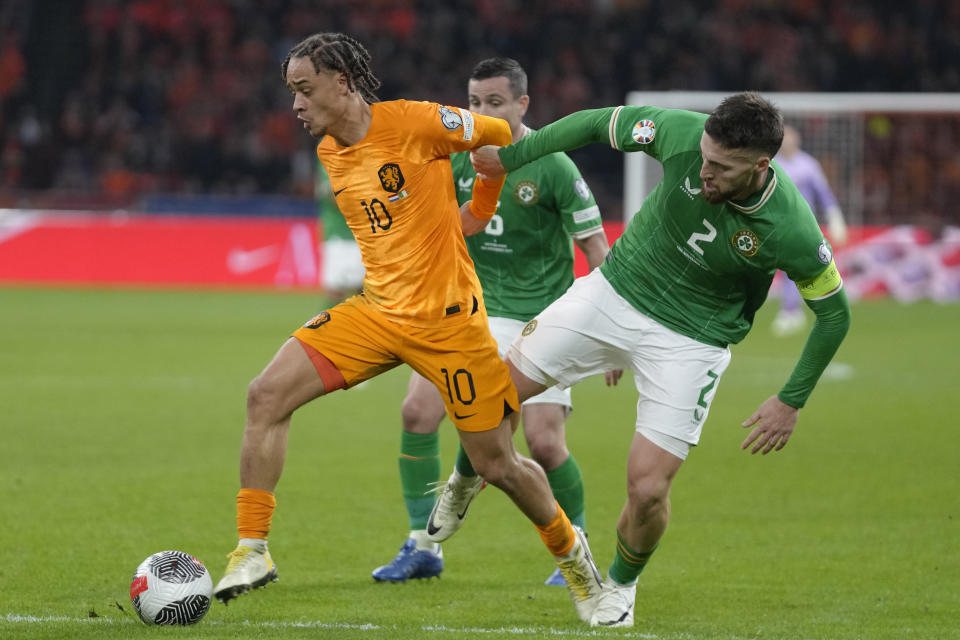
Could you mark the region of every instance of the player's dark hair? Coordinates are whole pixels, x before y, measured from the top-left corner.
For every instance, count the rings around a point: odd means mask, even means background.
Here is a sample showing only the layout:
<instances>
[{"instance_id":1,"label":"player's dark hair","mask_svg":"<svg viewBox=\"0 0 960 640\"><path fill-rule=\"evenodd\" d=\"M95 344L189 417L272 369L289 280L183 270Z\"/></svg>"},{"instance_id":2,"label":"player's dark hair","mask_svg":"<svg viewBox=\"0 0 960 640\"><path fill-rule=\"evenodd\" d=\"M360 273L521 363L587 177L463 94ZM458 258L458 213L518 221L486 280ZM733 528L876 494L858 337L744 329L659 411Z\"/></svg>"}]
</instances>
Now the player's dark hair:
<instances>
[{"instance_id":1,"label":"player's dark hair","mask_svg":"<svg viewBox=\"0 0 960 640\"><path fill-rule=\"evenodd\" d=\"M782 114L773 104L755 92L744 92L726 97L717 107L705 122L704 130L713 140L726 149L752 149L768 155L772 158L777 152L782 144L784 125Z\"/></svg>"},{"instance_id":2,"label":"player's dark hair","mask_svg":"<svg viewBox=\"0 0 960 640\"><path fill-rule=\"evenodd\" d=\"M517 99L527 94L528 84L526 72L516 60L505 57L494 57L480 61L473 69L470 76L471 80L483 80L496 77L507 77L513 99Z\"/></svg>"},{"instance_id":3,"label":"player's dark hair","mask_svg":"<svg viewBox=\"0 0 960 640\"><path fill-rule=\"evenodd\" d=\"M285 83L289 63L292 58L306 57L310 59L317 73L324 69L343 73L346 77L348 87L359 92L368 103L380 101L374 93L381 83L373 74L370 67L371 56L365 47L352 37L339 33L317 33L306 38L294 46L287 55L282 64L282 76Z\"/></svg>"}]
</instances>

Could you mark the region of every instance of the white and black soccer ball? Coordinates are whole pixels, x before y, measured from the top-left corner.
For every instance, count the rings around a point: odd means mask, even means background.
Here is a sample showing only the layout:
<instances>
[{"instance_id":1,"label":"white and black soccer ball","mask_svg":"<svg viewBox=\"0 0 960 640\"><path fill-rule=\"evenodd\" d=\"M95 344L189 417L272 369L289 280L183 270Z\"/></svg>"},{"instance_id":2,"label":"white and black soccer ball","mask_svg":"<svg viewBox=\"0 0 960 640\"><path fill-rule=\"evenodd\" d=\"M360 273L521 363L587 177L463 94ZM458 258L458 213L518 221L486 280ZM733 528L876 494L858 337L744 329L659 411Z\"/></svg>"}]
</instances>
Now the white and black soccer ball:
<instances>
[{"instance_id":1,"label":"white and black soccer ball","mask_svg":"<svg viewBox=\"0 0 960 640\"><path fill-rule=\"evenodd\" d=\"M133 606L142 621L149 625L192 625L201 620L209 609L212 598L212 579L206 567L198 560L189 554L180 551L170 550L153 554L141 563L134 574L130 589L130 595Z\"/></svg>"}]
</instances>

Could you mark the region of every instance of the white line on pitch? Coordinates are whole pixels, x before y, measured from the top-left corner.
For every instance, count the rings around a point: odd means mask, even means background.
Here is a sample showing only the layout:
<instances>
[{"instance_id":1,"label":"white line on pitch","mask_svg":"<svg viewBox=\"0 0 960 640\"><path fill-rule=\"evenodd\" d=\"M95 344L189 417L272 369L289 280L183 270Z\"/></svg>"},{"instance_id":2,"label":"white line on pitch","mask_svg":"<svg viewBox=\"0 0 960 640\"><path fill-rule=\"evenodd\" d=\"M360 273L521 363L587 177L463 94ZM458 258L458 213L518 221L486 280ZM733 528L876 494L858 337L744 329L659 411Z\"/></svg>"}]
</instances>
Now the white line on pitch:
<instances>
[{"instance_id":1,"label":"white line on pitch","mask_svg":"<svg viewBox=\"0 0 960 640\"><path fill-rule=\"evenodd\" d=\"M430 632L473 634L501 634L525 636L545 636L598 637L607 635L603 630L577 630L557 629L549 627L502 627L496 628L474 627L453 627L442 625L425 625L420 627L421 631ZM246 620L237 622L219 621L208 621L203 625L281 628L301 628L334 629L369 631L388 630L393 628L370 623L331 623L319 621L264 621L254 622ZM86 618L63 616L41 616L23 615L7 613L0 620L10 623L18 623L35 624L72 622L78 624L123 624L136 622L131 618L110 618L106 617ZM647 640L656 640L659 636L627 631L617 637L640 638Z\"/></svg>"},{"instance_id":2,"label":"white line on pitch","mask_svg":"<svg viewBox=\"0 0 960 640\"><path fill-rule=\"evenodd\" d=\"M550 627L500 627L496 628L476 627L451 627L444 625L421 625L420 630L424 632L436 632L452 634L497 634L525 636L611 637L608 630L600 629L579 630L557 629ZM309 621L262 621L254 622L246 620L237 622L227 621L203 621L202 626L289 628L331 629L390 632L399 628L394 625L387 626L370 623L352 623ZM139 622L134 618L118 618L100 617L90 618L63 616L37 616L8 613L0 617L0 622L36 624L72 622L78 624L125 624ZM658 640L660 636L653 634L637 632L623 632L615 634L617 638L640 638L646 640ZM694 640L694 636L686 634L671 637ZM729 640L738 640L739 636L729 636Z\"/></svg>"}]
</instances>

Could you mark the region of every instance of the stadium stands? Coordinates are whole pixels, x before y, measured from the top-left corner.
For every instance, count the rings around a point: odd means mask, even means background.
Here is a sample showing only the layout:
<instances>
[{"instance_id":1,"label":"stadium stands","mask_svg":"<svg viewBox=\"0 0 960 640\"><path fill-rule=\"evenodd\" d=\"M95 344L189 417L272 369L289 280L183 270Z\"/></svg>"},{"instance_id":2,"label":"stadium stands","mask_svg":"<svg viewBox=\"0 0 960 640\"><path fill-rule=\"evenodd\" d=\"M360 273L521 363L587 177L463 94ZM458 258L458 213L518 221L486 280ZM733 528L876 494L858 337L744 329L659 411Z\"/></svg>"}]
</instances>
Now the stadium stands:
<instances>
[{"instance_id":1,"label":"stadium stands","mask_svg":"<svg viewBox=\"0 0 960 640\"><path fill-rule=\"evenodd\" d=\"M441 3L389 0L343 0L251 2L223 0L196 3L179 0L7 0L0 12L0 206L21 206L40 190L89 199L94 192L108 202L126 202L136 208L144 195L156 193L243 195L280 194L307 199L312 195L312 146L289 113L291 101L279 78L279 62L290 45L308 32L337 29L354 34L371 47L385 98L427 96L451 104L463 103L463 80L474 60L493 54L513 55L531 70L531 93L538 97L527 120L539 126L579 108L620 103L629 90L684 89L730 91L750 88L768 91L960 91L960 4L928 1L904 3L736 0L589 0L524 2L522 12L509 0L459 0ZM608 218L620 219L620 157L594 148L576 156ZM911 162L923 164L928 141L919 140Z\"/></svg>"}]
</instances>

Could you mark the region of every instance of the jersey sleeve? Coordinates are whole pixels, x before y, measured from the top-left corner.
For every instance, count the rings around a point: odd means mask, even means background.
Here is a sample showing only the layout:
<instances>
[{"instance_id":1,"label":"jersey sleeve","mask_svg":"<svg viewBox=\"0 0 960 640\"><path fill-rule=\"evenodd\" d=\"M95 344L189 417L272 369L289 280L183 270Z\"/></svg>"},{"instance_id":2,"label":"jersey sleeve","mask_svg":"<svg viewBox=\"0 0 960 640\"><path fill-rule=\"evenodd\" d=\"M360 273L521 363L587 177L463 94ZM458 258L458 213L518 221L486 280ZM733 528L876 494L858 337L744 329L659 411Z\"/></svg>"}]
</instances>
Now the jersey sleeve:
<instances>
[{"instance_id":1,"label":"jersey sleeve","mask_svg":"<svg viewBox=\"0 0 960 640\"><path fill-rule=\"evenodd\" d=\"M605 143L617 150L627 152L642 151L661 161L676 152L688 151L690 137L695 136L698 140L707 115L688 111L663 109L647 106L619 106L575 112L523 137L520 141L499 151L501 162L508 172L536 159L555 152L572 150L593 143Z\"/></svg>"},{"instance_id":2,"label":"jersey sleeve","mask_svg":"<svg viewBox=\"0 0 960 640\"><path fill-rule=\"evenodd\" d=\"M590 189L573 160L563 153L558 153L550 157L554 164L549 173L551 184L550 192L554 195L556 207L564 229L571 237L576 239L588 237L603 230L600 210Z\"/></svg>"},{"instance_id":3,"label":"jersey sleeve","mask_svg":"<svg viewBox=\"0 0 960 640\"><path fill-rule=\"evenodd\" d=\"M466 109L427 102L406 102L405 111L401 116L408 120L404 124L410 128L412 135L408 143L418 147L422 156L438 158L485 145L495 145L502 146L510 143L511 137L509 126L504 120L473 113Z\"/></svg>"},{"instance_id":4,"label":"jersey sleeve","mask_svg":"<svg viewBox=\"0 0 960 640\"><path fill-rule=\"evenodd\" d=\"M410 142L420 147L421 154L426 157L438 158L486 145L504 146L510 143L512 136L509 126L504 120L473 113L466 109L427 102L411 102L406 104L413 124L411 128L413 133ZM470 207L473 215L480 219L490 219L496 211L496 204L505 177L492 180L475 179L473 185L473 195Z\"/></svg>"},{"instance_id":5,"label":"jersey sleeve","mask_svg":"<svg viewBox=\"0 0 960 640\"><path fill-rule=\"evenodd\" d=\"M824 237L806 203L802 203L795 221L785 232L785 239L781 249L782 259L780 266L795 283L806 303L816 313L816 321L790 378L778 395L784 403L797 408L803 407L817 382L846 335L850 322L850 309L842 285L842 280L833 258L831 247Z\"/></svg>"},{"instance_id":6,"label":"jersey sleeve","mask_svg":"<svg viewBox=\"0 0 960 640\"><path fill-rule=\"evenodd\" d=\"M824 371L834 356L850 327L851 317L850 307L846 296L842 289L837 289L835 294L819 300L806 302L816 315L816 320L805 344L800 358L787 382L778 394L779 399L786 404L798 409L803 407Z\"/></svg>"},{"instance_id":7,"label":"jersey sleeve","mask_svg":"<svg viewBox=\"0 0 960 640\"><path fill-rule=\"evenodd\" d=\"M618 107L603 108L579 111L564 117L536 131L529 133L517 142L499 150L499 157L506 171L510 172L532 161L556 152L572 150L593 143L610 142L610 128L611 116Z\"/></svg>"},{"instance_id":8,"label":"jersey sleeve","mask_svg":"<svg viewBox=\"0 0 960 640\"><path fill-rule=\"evenodd\" d=\"M697 146L703 131L703 125L707 118L706 114L682 110L660 108L648 106L623 106L614 116L614 120L611 124L612 147L625 152L641 151L662 162L677 153L686 152Z\"/></svg>"},{"instance_id":9,"label":"jersey sleeve","mask_svg":"<svg viewBox=\"0 0 960 640\"><path fill-rule=\"evenodd\" d=\"M784 240L780 250L780 259L778 265L797 286L804 300L818 300L829 296L842 287L842 279L833 259L832 247L824 237L806 203L802 203L802 215L795 216L799 221L784 232Z\"/></svg>"}]
</instances>

